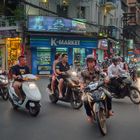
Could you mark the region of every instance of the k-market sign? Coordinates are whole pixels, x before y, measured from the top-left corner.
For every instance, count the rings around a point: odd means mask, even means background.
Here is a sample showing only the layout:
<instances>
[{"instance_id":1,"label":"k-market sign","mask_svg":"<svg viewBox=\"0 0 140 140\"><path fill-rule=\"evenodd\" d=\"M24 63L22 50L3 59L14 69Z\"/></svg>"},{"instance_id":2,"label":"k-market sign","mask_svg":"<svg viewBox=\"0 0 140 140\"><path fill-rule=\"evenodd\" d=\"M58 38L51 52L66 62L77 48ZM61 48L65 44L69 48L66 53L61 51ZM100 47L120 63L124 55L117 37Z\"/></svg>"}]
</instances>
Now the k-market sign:
<instances>
[{"instance_id":1,"label":"k-market sign","mask_svg":"<svg viewBox=\"0 0 140 140\"><path fill-rule=\"evenodd\" d=\"M79 46L80 44L80 40L71 40L63 39L51 38L51 46L55 46L64 45L75 46Z\"/></svg>"}]
</instances>

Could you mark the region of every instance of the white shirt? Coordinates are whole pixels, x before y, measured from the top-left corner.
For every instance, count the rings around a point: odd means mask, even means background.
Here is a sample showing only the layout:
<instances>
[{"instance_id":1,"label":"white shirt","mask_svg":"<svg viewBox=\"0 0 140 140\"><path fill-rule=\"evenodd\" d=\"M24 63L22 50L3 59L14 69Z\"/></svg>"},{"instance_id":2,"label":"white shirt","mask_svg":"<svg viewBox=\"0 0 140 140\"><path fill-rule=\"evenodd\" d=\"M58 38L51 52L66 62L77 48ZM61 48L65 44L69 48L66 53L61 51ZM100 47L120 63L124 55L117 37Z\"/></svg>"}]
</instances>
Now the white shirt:
<instances>
[{"instance_id":1,"label":"white shirt","mask_svg":"<svg viewBox=\"0 0 140 140\"><path fill-rule=\"evenodd\" d=\"M125 72L125 70L124 70L118 65L114 66L116 65L112 64L108 67L108 74L109 78L112 78L120 75L120 74Z\"/></svg>"}]
</instances>

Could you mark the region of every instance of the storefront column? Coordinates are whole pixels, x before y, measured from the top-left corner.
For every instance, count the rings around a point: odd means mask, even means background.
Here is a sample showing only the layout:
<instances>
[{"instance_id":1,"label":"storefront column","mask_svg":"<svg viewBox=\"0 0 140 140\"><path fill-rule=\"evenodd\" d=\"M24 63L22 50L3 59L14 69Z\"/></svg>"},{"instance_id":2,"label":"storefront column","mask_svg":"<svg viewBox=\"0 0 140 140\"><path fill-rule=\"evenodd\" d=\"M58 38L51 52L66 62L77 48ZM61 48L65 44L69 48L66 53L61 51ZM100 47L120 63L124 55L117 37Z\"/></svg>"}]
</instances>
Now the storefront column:
<instances>
[{"instance_id":1,"label":"storefront column","mask_svg":"<svg viewBox=\"0 0 140 140\"><path fill-rule=\"evenodd\" d=\"M51 48L51 70L50 72L52 75L53 71L53 63L55 59L56 49L57 48Z\"/></svg>"},{"instance_id":2,"label":"storefront column","mask_svg":"<svg viewBox=\"0 0 140 140\"><path fill-rule=\"evenodd\" d=\"M37 48L32 48L31 52L32 50L32 74L37 74Z\"/></svg>"},{"instance_id":3,"label":"storefront column","mask_svg":"<svg viewBox=\"0 0 140 140\"><path fill-rule=\"evenodd\" d=\"M73 63L73 48L68 48L68 62L71 66Z\"/></svg>"}]
</instances>

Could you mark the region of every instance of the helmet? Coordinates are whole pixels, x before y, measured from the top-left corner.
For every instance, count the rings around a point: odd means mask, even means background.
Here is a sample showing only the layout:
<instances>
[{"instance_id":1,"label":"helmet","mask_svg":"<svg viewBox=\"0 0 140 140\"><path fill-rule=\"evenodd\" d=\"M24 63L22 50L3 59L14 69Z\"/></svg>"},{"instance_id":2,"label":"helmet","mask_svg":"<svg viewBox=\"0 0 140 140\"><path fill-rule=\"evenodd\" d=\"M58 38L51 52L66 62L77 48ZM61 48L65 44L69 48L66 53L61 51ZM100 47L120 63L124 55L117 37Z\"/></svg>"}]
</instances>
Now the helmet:
<instances>
[{"instance_id":1,"label":"helmet","mask_svg":"<svg viewBox=\"0 0 140 140\"><path fill-rule=\"evenodd\" d=\"M123 60L122 57L118 57L118 61L122 61Z\"/></svg>"},{"instance_id":2,"label":"helmet","mask_svg":"<svg viewBox=\"0 0 140 140\"><path fill-rule=\"evenodd\" d=\"M117 57L115 57L113 58L112 59L113 64L114 62L118 62L118 58Z\"/></svg>"},{"instance_id":3,"label":"helmet","mask_svg":"<svg viewBox=\"0 0 140 140\"><path fill-rule=\"evenodd\" d=\"M86 63L89 62L93 62L93 60L96 64L96 61L93 56L94 55L88 55L86 58Z\"/></svg>"}]
</instances>

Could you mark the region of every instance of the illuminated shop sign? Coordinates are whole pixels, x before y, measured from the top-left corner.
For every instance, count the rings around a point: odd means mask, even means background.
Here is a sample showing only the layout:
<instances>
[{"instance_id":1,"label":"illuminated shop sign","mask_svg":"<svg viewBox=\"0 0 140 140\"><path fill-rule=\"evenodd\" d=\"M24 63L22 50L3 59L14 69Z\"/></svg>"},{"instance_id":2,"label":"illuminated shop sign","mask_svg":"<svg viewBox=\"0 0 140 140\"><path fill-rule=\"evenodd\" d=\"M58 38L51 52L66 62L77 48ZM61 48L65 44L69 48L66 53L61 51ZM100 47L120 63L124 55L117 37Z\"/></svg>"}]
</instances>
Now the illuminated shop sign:
<instances>
[{"instance_id":1,"label":"illuminated shop sign","mask_svg":"<svg viewBox=\"0 0 140 140\"><path fill-rule=\"evenodd\" d=\"M72 32L70 33L77 32L86 32L86 26L84 22L86 21L83 19L81 19L71 20L60 17L55 17L39 16L29 16L28 19L28 30L31 31L37 31L58 32Z\"/></svg>"},{"instance_id":2,"label":"illuminated shop sign","mask_svg":"<svg viewBox=\"0 0 140 140\"><path fill-rule=\"evenodd\" d=\"M79 46L80 44L80 40L69 40L63 39L51 38L51 46L55 46L64 45L75 46Z\"/></svg>"},{"instance_id":3,"label":"illuminated shop sign","mask_svg":"<svg viewBox=\"0 0 140 140\"><path fill-rule=\"evenodd\" d=\"M103 50L107 50L108 48L108 43L107 39L101 39L103 40L99 40L98 44L98 48Z\"/></svg>"}]
</instances>

